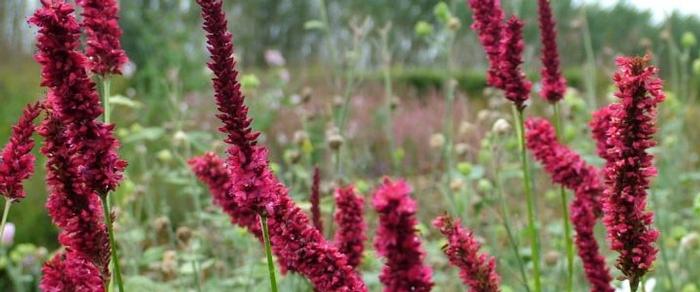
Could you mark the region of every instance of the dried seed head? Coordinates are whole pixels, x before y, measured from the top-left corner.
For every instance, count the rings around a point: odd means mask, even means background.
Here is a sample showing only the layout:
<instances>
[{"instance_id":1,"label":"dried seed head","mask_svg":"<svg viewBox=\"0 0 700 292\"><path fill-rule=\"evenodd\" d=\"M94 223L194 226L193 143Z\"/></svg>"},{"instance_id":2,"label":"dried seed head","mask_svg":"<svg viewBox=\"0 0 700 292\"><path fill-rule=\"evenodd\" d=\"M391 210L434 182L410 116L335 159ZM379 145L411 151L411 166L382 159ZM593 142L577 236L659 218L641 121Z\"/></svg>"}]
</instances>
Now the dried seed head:
<instances>
[{"instance_id":1,"label":"dried seed head","mask_svg":"<svg viewBox=\"0 0 700 292\"><path fill-rule=\"evenodd\" d=\"M301 90L302 103L307 103L311 100L313 92L313 89L310 87L306 86Z\"/></svg>"},{"instance_id":2,"label":"dried seed head","mask_svg":"<svg viewBox=\"0 0 700 292\"><path fill-rule=\"evenodd\" d=\"M496 121L493 126L492 131L498 134L503 134L507 133L511 130L511 126L508 121L504 120L506 119L501 118Z\"/></svg>"},{"instance_id":3,"label":"dried seed head","mask_svg":"<svg viewBox=\"0 0 700 292\"><path fill-rule=\"evenodd\" d=\"M308 138L309 140L309 136L307 132L302 130L297 130L299 131L295 131L293 135L293 143L299 146L299 147L303 146L303 145Z\"/></svg>"},{"instance_id":4,"label":"dried seed head","mask_svg":"<svg viewBox=\"0 0 700 292\"><path fill-rule=\"evenodd\" d=\"M466 155L467 154L469 149L469 145L465 143L459 143L455 145L455 152L458 156L462 157Z\"/></svg>"},{"instance_id":5,"label":"dried seed head","mask_svg":"<svg viewBox=\"0 0 700 292\"><path fill-rule=\"evenodd\" d=\"M400 98L397 96L393 96L390 100L390 108L392 111L397 109L400 104Z\"/></svg>"},{"instance_id":6,"label":"dried seed head","mask_svg":"<svg viewBox=\"0 0 700 292\"><path fill-rule=\"evenodd\" d=\"M439 149L445 146L446 140L445 136L441 133L435 133L430 137L429 144L431 148L438 149Z\"/></svg>"},{"instance_id":7,"label":"dried seed head","mask_svg":"<svg viewBox=\"0 0 700 292\"><path fill-rule=\"evenodd\" d=\"M455 178L457 179L453 179L450 183L450 188L453 192L457 192L463 189L463 188L465 184L464 180L463 180L459 178Z\"/></svg>"},{"instance_id":8,"label":"dried seed head","mask_svg":"<svg viewBox=\"0 0 700 292\"><path fill-rule=\"evenodd\" d=\"M450 18L447 25L450 30L455 31L459 30L460 26L461 28L461 23L458 18L454 17L451 17L453 18Z\"/></svg>"},{"instance_id":9,"label":"dried seed head","mask_svg":"<svg viewBox=\"0 0 700 292\"><path fill-rule=\"evenodd\" d=\"M544 261L547 266L555 266L558 262L561 256L558 252L554 251L550 251L546 253L544 257Z\"/></svg>"},{"instance_id":10,"label":"dried seed head","mask_svg":"<svg viewBox=\"0 0 700 292\"><path fill-rule=\"evenodd\" d=\"M475 132L476 128L473 124L467 121L462 121L464 122L461 122L459 127L459 131L458 131L460 136L469 135Z\"/></svg>"}]
</instances>

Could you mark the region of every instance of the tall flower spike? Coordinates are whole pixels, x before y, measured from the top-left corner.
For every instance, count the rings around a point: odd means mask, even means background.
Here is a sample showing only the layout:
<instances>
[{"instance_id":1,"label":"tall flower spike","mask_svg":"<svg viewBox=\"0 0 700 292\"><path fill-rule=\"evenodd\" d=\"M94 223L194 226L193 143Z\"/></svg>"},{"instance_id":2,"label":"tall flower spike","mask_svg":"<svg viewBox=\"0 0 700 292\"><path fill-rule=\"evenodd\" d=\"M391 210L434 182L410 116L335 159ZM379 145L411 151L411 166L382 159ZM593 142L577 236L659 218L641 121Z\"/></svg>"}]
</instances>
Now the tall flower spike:
<instances>
[{"instance_id":1,"label":"tall flower spike","mask_svg":"<svg viewBox=\"0 0 700 292\"><path fill-rule=\"evenodd\" d=\"M41 112L42 108L38 102L27 106L24 110L16 125L14 126L8 143L2 151L0 158L0 195L4 196L8 199L17 201L25 198L25 192L22 184L24 180L28 179L34 172L35 157L31 152L35 144L32 136L35 131L34 121Z\"/></svg>"},{"instance_id":2,"label":"tall flower spike","mask_svg":"<svg viewBox=\"0 0 700 292\"><path fill-rule=\"evenodd\" d=\"M451 263L460 269L460 276L464 284L468 285L471 292L496 292L500 291L500 277L496 271L496 264L495 259L487 254L479 252L480 245L471 231L462 227L459 219L455 220L448 216L444 215L437 218L433 221L433 225L446 237L447 243L443 250Z\"/></svg>"},{"instance_id":3,"label":"tall flower spike","mask_svg":"<svg viewBox=\"0 0 700 292\"><path fill-rule=\"evenodd\" d=\"M530 81L526 78L525 74L522 70L524 43L522 34L524 23L516 17L512 16L507 23L502 44L502 55L500 61L500 66L502 82L502 87L505 91L506 98L512 101L520 111L525 108L525 102L528 100L532 85Z\"/></svg>"},{"instance_id":4,"label":"tall flower spike","mask_svg":"<svg viewBox=\"0 0 700 292\"><path fill-rule=\"evenodd\" d=\"M551 103L555 103L562 99L566 91L566 79L561 75L559 55L557 45L556 22L554 18L550 4L550 0L538 0L539 26L541 34L541 41L542 45L541 52L541 58L543 66L541 71L542 83L541 95L547 101Z\"/></svg>"},{"instance_id":5,"label":"tall flower spike","mask_svg":"<svg viewBox=\"0 0 700 292\"><path fill-rule=\"evenodd\" d=\"M62 292L66 291L85 292L104 292L105 288L99 275L99 271L86 259L80 253L70 252L60 252L45 264L42 270L43 276L39 288L44 292Z\"/></svg>"},{"instance_id":6,"label":"tall flower spike","mask_svg":"<svg viewBox=\"0 0 700 292\"><path fill-rule=\"evenodd\" d=\"M467 0L473 12L473 20L472 29L477 32L480 42L483 47L489 62L488 76L487 77L489 85L498 88L502 88L501 73L499 68L502 51L501 43L504 26L504 20L505 16L500 4L500 0Z\"/></svg>"},{"instance_id":7,"label":"tall flower spike","mask_svg":"<svg viewBox=\"0 0 700 292\"><path fill-rule=\"evenodd\" d=\"M362 260L364 248L364 243L367 239L366 232L367 227L364 218L364 200L361 196L357 195L354 186L349 185L345 187L338 188L335 193L335 197L337 209L334 215L335 222L338 228L335 234L334 241L335 246L344 254L347 256L349 265L356 269L360 264Z\"/></svg>"},{"instance_id":8,"label":"tall flower spike","mask_svg":"<svg viewBox=\"0 0 700 292\"><path fill-rule=\"evenodd\" d=\"M577 247L578 254L582 261L587 279L591 284L591 291L598 292L610 292L614 291L610 283L612 279L604 258L601 254L595 238L594 229L597 219L601 214L601 196L604 189L599 177L599 171L594 167L586 163L580 156L557 141L554 127L546 119L532 118L526 122L526 130L527 146L555 183L561 184L574 192L574 199L570 206L570 217L576 233L575 243Z\"/></svg>"},{"instance_id":9,"label":"tall flower spike","mask_svg":"<svg viewBox=\"0 0 700 292\"><path fill-rule=\"evenodd\" d=\"M42 86L49 87L45 104L47 117L37 131L46 139L41 151L47 158L47 181L50 192L46 205L54 223L60 228L59 241L69 252L78 254L99 270L103 283L109 282L110 276L109 271L110 247L100 201L98 194L105 194L116 187L121 178L125 164L116 154L118 143L112 135L113 127L96 121L102 112L95 86L87 74L87 58L79 52L80 27L73 14L74 8L63 0L41 0L41 6L29 21L39 27L37 42L38 51L35 57L42 67Z\"/></svg>"},{"instance_id":10,"label":"tall flower spike","mask_svg":"<svg viewBox=\"0 0 700 292\"><path fill-rule=\"evenodd\" d=\"M604 107L593 113L592 118L589 124L591 131L593 137L596 142L596 146L598 155L606 161L610 159L610 155L608 152L611 147L608 143L608 135L607 131L611 128L611 116L614 110L619 105L613 104Z\"/></svg>"},{"instance_id":11,"label":"tall flower spike","mask_svg":"<svg viewBox=\"0 0 700 292\"><path fill-rule=\"evenodd\" d=\"M121 68L128 60L127 56L121 46L120 38L122 33L118 23L119 17L119 6L117 0L77 0L77 4L81 6L83 10L83 26L87 35L87 40L86 53L90 61L90 67L93 72L98 75L117 74L121 74Z\"/></svg>"},{"instance_id":12,"label":"tall flower spike","mask_svg":"<svg viewBox=\"0 0 700 292\"><path fill-rule=\"evenodd\" d=\"M416 218L417 204L410 196L411 188L404 180L393 181L385 177L382 183L375 192L372 200L373 206L379 214L379 224L374 244L378 254L384 257L386 261L379 279L384 286L384 292L415 291L430 291L434 284L432 280L432 269L423 263L426 254L422 247L416 228L417 222Z\"/></svg>"},{"instance_id":13,"label":"tall flower spike","mask_svg":"<svg viewBox=\"0 0 700 292\"><path fill-rule=\"evenodd\" d=\"M320 203L320 170L317 165L314 169L312 181L311 192L310 197L312 220L313 224L316 229L318 229L321 234L323 234L323 225L321 216Z\"/></svg>"},{"instance_id":14,"label":"tall flower spike","mask_svg":"<svg viewBox=\"0 0 700 292\"><path fill-rule=\"evenodd\" d=\"M604 222L608 230L608 239L611 244L611 248L619 253L616 266L629 280L634 292L642 278L651 267L656 258L657 250L654 244L659 235L658 231L652 227L653 213L647 210L646 198L651 178L657 174L653 162L653 156L646 151L655 145L654 141L656 112L657 105L665 99L661 81L656 75L657 71L655 67L648 65L649 57L621 57L617 59L618 70L613 78L619 90L615 95L619 100L611 110L610 127L607 132L608 156L604 172L607 186L604 203Z\"/></svg>"},{"instance_id":15,"label":"tall flower spike","mask_svg":"<svg viewBox=\"0 0 700 292\"><path fill-rule=\"evenodd\" d=\"M311 225L309 219L290 197L286 188L277 180L269 166L267 149L257 145L257 133L253 132L250 126L251 120L248 116L235 67L235 62L232 56L233 50L232 36L227 30L227 24L220 0L198 0L204 20L204 28L207 32L208 48L212 56L209 66L214 73L214 89L220 114L218 116L224 124L220 130L229 136L225 141L230 144L228 166L233 183L231 193L235 203L244 210L254 212L267 218L270 234L270 243L283 267L288 267L305 276L318 291L366 291L367 289L360 276L348 265L346 257L324 239L320 232Z\"/></svg>"}]
</instances>

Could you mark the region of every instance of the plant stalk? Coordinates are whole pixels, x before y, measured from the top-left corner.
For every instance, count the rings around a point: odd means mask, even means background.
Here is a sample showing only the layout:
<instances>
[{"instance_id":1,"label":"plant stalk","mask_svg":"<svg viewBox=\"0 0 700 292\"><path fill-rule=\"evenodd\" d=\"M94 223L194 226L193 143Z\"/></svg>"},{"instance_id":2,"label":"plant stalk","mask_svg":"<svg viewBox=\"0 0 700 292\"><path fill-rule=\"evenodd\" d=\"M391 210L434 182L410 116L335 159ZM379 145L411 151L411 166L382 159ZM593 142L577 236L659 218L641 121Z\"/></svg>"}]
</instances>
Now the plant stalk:
<instances>
[{"instance_id":1,"label":"plant stalk","mask_svg":"<svg viewBox=\"0 0 700 292\"><path fill-rule=\"evenodd\" d=\"M527 156L524 132L524 114L523 110L516 110L518 122L517 127L519 139L520 157L524 183L524 188L527 204L527 214L529 235L531 243L533 267L534 279L534 292L541 292L542 290L541 286L540 255L539 236L535 213L535 203L532 189L530 168Z\"/></svg>"},{"instance_id":2,"label":"plant stalk","mask_svg":"<svg viewBox=\"0 0 700 292\"><path fill-rule=\"evenodd\" d=\"M275 273L275 269L272 255L270 239L268 226L267 221L267 217L263 215L260 215L261 223L263 231L263 235L265 247L265 251L267 259L268 269L271 288L271 292L278 292Z\"/></svg>"},{"instance_id":3,"label":"plant stalk","mask_svg":"<svg viewBox=\"0 0 700 292\"><path fill-rule=\"evenodd\" d=\"M2 216L2 220L0 224L0 239L1 241L4 237L5 228L9 212L11 207L12 201L11 199L7 198L5 198L5 203L4 210Z\"/></svg>"},{"instance_id":4,"label":"plant stalk","mask_svg":"<svg viewBox=\"0 0 700 292\"><path fill-rule=\"evenodd\" d=\"M110 210L110 206L108 194L106 193L100 196L102 203L104 218L108 233L111 250L111 254L112 262L114 270L114 279L120 292L125 292L122 278L121 271L118 254L117 247L114 235L112 218Z\"/></svg>"},{"instance_id":5,"label":"plant stalk","mask_svg":"<svg viewBox=\"0 0 700 292\"><path fill-rule=\"evenodd\" d=\"M572 230L568 207L567 194L563 184L560 188L560 194L562 206L562 217L564 229L565 243L565 247L567 259L567 270L568 272L566 286L569 292L573 291L574 263L574 250L572 234ZM563 124L559 104L558 102L552 104L554 115L554 123L556 131L556 135L561 142L563 142Z\"/></svg>"}]
</instances>

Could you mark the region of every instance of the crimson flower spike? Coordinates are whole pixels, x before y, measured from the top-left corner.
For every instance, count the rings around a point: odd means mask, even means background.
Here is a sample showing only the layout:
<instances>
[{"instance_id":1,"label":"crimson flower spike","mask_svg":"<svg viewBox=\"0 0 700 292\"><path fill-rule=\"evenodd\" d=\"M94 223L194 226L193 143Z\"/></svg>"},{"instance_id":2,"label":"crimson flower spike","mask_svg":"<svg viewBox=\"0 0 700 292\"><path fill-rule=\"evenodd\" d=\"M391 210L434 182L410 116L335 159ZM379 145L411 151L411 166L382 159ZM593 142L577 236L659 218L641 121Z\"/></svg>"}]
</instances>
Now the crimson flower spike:
<instances>
[{"instance_id":1,"label":"crimson flower spike","mask_svg":"<svg viewBox=\"0 0 700 292\"><path fill-rule=\"evenodd\" d=\"M596 142L597 154L602 158L607 161L611 157L608 153L611 148L608 142L607 135L608 135L607 131L611 128L610 124L612 116L612 104L604 107L593 113L589 126L591 129L591 133L593 137Z\"/></svg>"},{"instance_id":2,"label":"crimson flower spike","mask_svg":"<svg viewBox=\"0 0 700 292\"><path fill-rule=\"evenodd\" d=\"M546 119L532 118L526 122L526 130L527 146L555 183L561 184L574 192L574 199L570 206L570 217L576 233L575 241L579 257L581 258L586 276L591 285L591 291L598 292L610 292L614 291L610 283L612 279L608 268L596 242L594 230L597 218L601 216L601 198L604 188L599 177L599 171L594 167L586 163L579 155L557 141L554 127Z\"/></svg>"},{"instance_id":3,"label":"crimson flower spike","mask_svg":"<svg viewBox=\"0 0 700 292\"><path fill-rule=\"evenodd\" d=\"M117 0L78 0L76 3L82 7L83 26L87 35L87 40L86 53L90 61L90 69L96 74L103 76L109 74L121 74L121 68L128 60L127 56L121 46L120 38L122 33L118 23L119 17L119 6Z\"/></svg>"},{"instance_id":4,"label":"crimson flower spike","mask_svg":"<svg viewBox=\"0 0 700 292\"><path fill-rule=\"evenodd\" d=\"M48 117L37 130L46 140L41 152L47 157L47 181L50 192L46 206L53 221L60 229L59 242L66 247L67 253L56 255L54 263L81 260L94 265L103 286L110 281L109 264L111 251L99 197L114 189L122 178L122 173L126 165L117 155L118 142L112 135L113 126L95 121L103 113L95 87L87 73L87 58L78 51L80 44L80 27L73 14L74 8L63 0L41 0L42 5L29 20L39 27L36 59L42 67L42 86L49 88L45 105ZM70 271L55 270L61 265L45 265L45 276L50 274L47 269L71 278ZM42 279L42 287L51 287L53 282L46 276ZM79 285L90 285L95 281L74 281ZM85 286L85 291L92 291L101 287Z\"/></svg>"},{"instance_id":5,"label":"crimson flower spike","mask_svg":"<svg viewBox=\"0 0 700 292\"><path fill-rule=\"evenodd\" d=\"M321 234L323 234L323 225L321 216L320 203L320 170L317 165L314 169L312 181L311 192L310 197L312 220L313 224L316 229L318 229Z\"/></svg>"},{"instance_id":6,"label":"crimson flower spike","mask_svg":"<svg viewBox=\"0 0 700 292\"><path fill-rule=\"evenodd\" d=\"M434 284L432 280L432 269L423 263L426 254L422 247L416 228L417 222L416 218L417 204L410 196L412 189L404 180L393 181L388 178L384 178L383 182L375 191L372 202L375 209L379 214L379 224L374 244L378 254L385 258L386 262L380 275L380 280L384 286L384 292L417 291L430 291Z\"/></svg>"},{"instance_id":7,"label":"crimson flower spike","mask_svg":"<svg viewBox=\"0 0 700 292\"><path fill-rule=\"evenodd\" d=\"M652 266L658 251L654 244L659 235L659 231L653 228L653 213L647 210L646 200L651 178L656 175L656 169L653 165L653 156L646 151L655 145L654 141L656 112L657 105L665 99L662 87L662 82L656 75L658 70L649 64L650 56L643 57L621 57L617 59L618 70L613 77L619 91L614 95L620 100L611 106L609 126L607 133L608 156L604 171L607 188L604 195L604 223L608 230L608 239L611 244L611 248L619 253L616 266L629 280L632 291L636 290L641 279Z\"/></svg>"},{"instance_id":8,"label":"crimson flower spike","mask_svg":"<svg viewBox=\"0 0 700 292\"><path fill-rule=\"evenodd\" d=\"M502 44L502 55L500 61L500 66L502 82L502 87L505 92L505 96L516 105L517 109L521 111L525 108L525 102L528 100L532 85L523 72L521 66L523 63L523 51L525 46L523 38L523 29L524 23L515 16L512 16L508 21L505 28L504 37Z\"/></svg>"},{"instance_id":9,"label":"crimson flower spike","mask_svg":"<svg viewBox=\"0 0 700 292\"><path fill-rule=\"evenodd\" d=\"M335 222L338 228L335 234L334 240L334 244L341 252L347 256L349 265L356 269L362 261L364 247L364 243L367 239L366 232L367 227L364 218L364 199L360 196L352 185L336 189L335 198L337 209L334 215Z\"/></svg>"},{"instance_id":10,"label":"crimson flower spike","mask_svg":"<svg viewBox=\"0 0 700 292\"><path fill-rule=\"evenodd\" d=\"M487 254L479 252L480 245L471 231L462 227L459 219L455 220L448 216L444 215L437 218L433 221L433 225L447 238L447 243L443 250L451 263L460 269L460 276L464 284L468 285L471 292L496 292L500 291L500 277L496 271L496 264L495 259Z\"/></svg>"},{"instance_id":11,"label":"crimson flower spike","mask_svg":"<svg viewBox=\"0 0 700 292\"><path fill-rule=\"evenodd\" d=\"M241 208L267 218L269 229L271 246L283 267L289 267L306 277L318 291L368 291L361 278L347 262L347 257L326 241L318 230L311 226L308 216L293 202L286 189L274 175L269 165L267 148L257 145L258 134L251 129L251 123L237 77L233 55L232 35L228 31L221 0L198 0L204 20L204 28L207 33L208 48L211 54L210 68L214 73L214 89L220 118L225 125L219 129L229 136L225 141L230 144L228 166L233 182L231 194L236 204Z\"/></svg>"},{"instance_id":12,"label":"crimson flower spike","mask_svg":"<svg viewBox=\"0 0 700 292\"><path fill-rule=\"evenodd\" d=\"M541 95L547 101L551 103L555 103L559 101L563 98L566 91L566 79L561 75L559 56L557 46L556 22L554 18L550 4L550 0L538 0L539 26L541 34L541 41L542 45L541 52L541 58L543 66L541 71L542 83Z\"/></svg>"},{"instance_id":13,"label":"crimson flower spike","mask_svg":"<svg viewBox=\"0 0 700 292\"><path fill-rule=\"evenodd\" d=\"M498 88L502 88L501 72L499 68L502 51L501 39L503 38L504 22L505 15L500 4L500 0L468 0L468 4L471 8L473 12L473 17L474 21L471 28L476 31L480 42L483 47L489 62L489 66L487 80L490 86Z\"/></svg>"},{"instance_id":14,"label":"crimson flower spike","mask_svg":"<svg viewBox=\"0 0 700 292\"><path fill-rule=\"evenodd\" d=\"M13 128L9 141L0 154L0 195L5 196L8 200L19 201L25 197L25 192L22 183L34 173L35 156L31 152L35 144L32 136L35 131L34 120L41 114L42 106L38 103L27 105L17 123Z\"/></svg>"}]
</instances>

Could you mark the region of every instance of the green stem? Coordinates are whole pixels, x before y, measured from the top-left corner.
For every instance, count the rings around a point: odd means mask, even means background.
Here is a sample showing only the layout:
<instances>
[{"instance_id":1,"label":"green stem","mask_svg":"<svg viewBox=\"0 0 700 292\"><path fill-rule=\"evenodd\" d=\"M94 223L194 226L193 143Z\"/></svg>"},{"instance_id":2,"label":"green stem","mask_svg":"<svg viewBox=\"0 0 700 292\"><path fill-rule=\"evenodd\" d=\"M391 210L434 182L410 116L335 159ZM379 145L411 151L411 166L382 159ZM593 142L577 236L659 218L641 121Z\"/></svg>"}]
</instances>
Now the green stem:
<instances>
[{"instance_id":1,"label":"green stem","mask_svg":"<svg viewBox=\"0 0 700 292\"><path fill-rule=\"evenodd\" d=\"M582 11L583 27L583 31L584 47L586 55L586 70L589 78L584 78L585 82L586 90L586 94L588 101L588 106L593 108L597 108L596 101L596 76L595 55L592 43L590 28L588 22L586 9L584 8Z\"/></svg>"},{"instance_id":2,"label":"green stem","mask_svg":"<svg viewBox=\"0 0 700 292\"><path fill-rule=\"evenodd\" d=\"M272 255L269 231L267 220L266 216L260 215L263 232L264 241L268 267L269 276L271 287L271 292L278 292L277 284L276 281L274 264Z\"/></svg>"},{"instance_id":3,"label":"green stem","mask_svg":"<svg viewBox=\"0 0 700 292\"><path fill-rule=\"evenodd\" d=\"M111 121L111 108L109 100L110 94L111 81L109 78L105 77L102 80L102 93L104 112L104 122L108 125Z\"/></svg>"},{"instance_id":4,"label":"green stem","mask_svg":"<svg viewBox=\"0 0 700 292\"><path fill-rule=\"evenodd\" d=\"M535 292L541 292L540 267L540 251L538 230L535 213L535 203L531 183L531 177L525 144L524 127L524 115L523 110L518 109L517 114L518 122L517 127L519 139L520 157L524 183L524 188L527 204L527 210L528 228L531 244L533 265Z\"/></svg>"},{"instance_id":5,"label":"green stem","mask_svg":"<svg viewBox=\"0 0 700 292\"><path fill-rule=\"evenodd\" d=\"M562 217L564 229L565 242L565 246L567 258L567 269L568 273L567 282L567 291L573 291L574 263L574 250L571 224L568 207L566 190L565 190L564 186L560 186L560 194L562 205ZM554 113L554 122L557 136L561 143L563 141L563 125L561 116L559 103L553 103L552 105Z\"/></svg>"},{"instance_id":6,"label":"green stem","mask_svg":"<svg viewBox=\"0 0 700 292\"><path fill-rule=\"evenodd\" d=\"M0 224L0 241L3 238L6 224L10 208L11 208L12 200L8 198L5 198L5 205L4 210L2 216L2 220Z\"/></svg>"},{"instance_id":7,"label":"green stem","mask_svg":"<svg viewBox=\"0 0 700 292\"><path fill-rule=\"evenodd\" d=\"M110 210L108 194L106 193L100 196L102 203L104 218L108 233L111 250L111 254L112 262L114 270L114 275L119 291L121 292L125 291L124 289L121 272L116 242L114 237L113 224Z\"/></svg>"}]
</instances>

